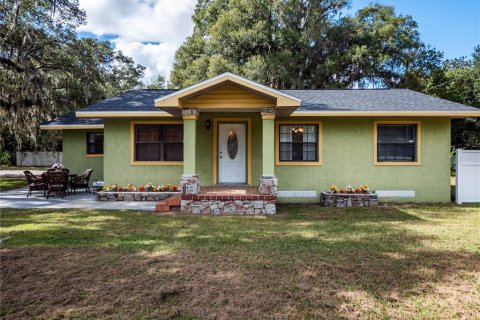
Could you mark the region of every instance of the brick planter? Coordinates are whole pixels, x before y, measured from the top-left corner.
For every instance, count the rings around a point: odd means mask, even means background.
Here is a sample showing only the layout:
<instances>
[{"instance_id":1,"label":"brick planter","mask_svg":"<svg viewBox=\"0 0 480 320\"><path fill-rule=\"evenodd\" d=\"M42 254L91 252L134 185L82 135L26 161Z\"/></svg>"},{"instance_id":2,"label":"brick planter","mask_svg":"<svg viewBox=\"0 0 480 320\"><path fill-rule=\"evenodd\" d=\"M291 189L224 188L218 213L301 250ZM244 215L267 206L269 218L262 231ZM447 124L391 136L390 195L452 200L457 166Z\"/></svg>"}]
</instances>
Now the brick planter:
<instances>
[{"instance_id":1,"label":"brick planter","mask_svg":"<svg viewBox=\"0 0 480 320\"><path fill-rule=\"evenodd\" d=\"M347 194L323 192L322 191L320 199L321 205L327 207L365 207L374 206L378 204L378 199L376 193L358 194Z\"/></svg>"},{"instance_id":2,"label":"brick planter","mask_svg":"<svg viewBox=\"0 0 480 320\"><path fill-rule=\"evenodd\" d=\"M174 195L181 193L177 192L106 192L102 191L96 193L96 200L99 201L154 201L159 202L157 201L162 201Z\"/></svg>"}]
</instances>

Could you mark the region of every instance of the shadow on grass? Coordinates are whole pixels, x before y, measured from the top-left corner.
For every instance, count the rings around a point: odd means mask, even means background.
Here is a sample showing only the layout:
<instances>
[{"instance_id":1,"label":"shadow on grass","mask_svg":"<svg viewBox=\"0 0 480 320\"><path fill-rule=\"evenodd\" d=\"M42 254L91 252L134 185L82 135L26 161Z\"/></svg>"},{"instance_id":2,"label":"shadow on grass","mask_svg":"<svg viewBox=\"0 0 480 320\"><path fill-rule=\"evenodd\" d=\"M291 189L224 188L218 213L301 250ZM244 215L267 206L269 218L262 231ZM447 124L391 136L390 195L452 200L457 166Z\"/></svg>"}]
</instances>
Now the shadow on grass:
<instances>
[{"instance_id":1,"label":"shadow on grass","mask_svg":"<svg viewBox=\"0 0 480 320\"><path fill-rule=\"evenodd\" d=\"M422 302L428 297L441 302L442 296L437 294L436 287L442 285L475 284L464 279L466 275L479 273L480 255L462 251L434 250L423 245L423 241L435 241L437 236L432 232L419 233L403 228L404 224L429 224L427 220L402 209L390 208L343 210L324 209L317 206L280 206L280 215L273 217L220 217L175 215L167 216L130 212L106 211L11 210L2 214L2 236L12 236L2 254L2 281L4 288L2 314L15 317L36 316L69 316L104 317L169 317L230 318L234 319L276 317L281 318L354 318L359 316L384 317L400 307L405 314L394 314L399 318L409 318L424 309L431 316L448 317L459 313L467 317L474 315L475 305L467 304L476 293L467 292L466 303L446 310ZM37 308L31 305L31 301L36 301ZM419 303L409 303L417 298Z\"/></svg>"}]
</instances>

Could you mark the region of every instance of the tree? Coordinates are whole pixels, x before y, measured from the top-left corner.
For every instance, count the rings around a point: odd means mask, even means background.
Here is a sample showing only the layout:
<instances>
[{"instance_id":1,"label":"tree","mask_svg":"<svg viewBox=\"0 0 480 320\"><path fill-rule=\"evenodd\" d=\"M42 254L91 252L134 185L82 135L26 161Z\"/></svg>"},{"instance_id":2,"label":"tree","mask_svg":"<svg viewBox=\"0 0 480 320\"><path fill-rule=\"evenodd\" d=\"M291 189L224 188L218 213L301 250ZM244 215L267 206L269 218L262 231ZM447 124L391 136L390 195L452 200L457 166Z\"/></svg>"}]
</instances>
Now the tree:
<instances>
[{"instance_id":1,"label":"tree","mask_svg":"<svg viewBox=\"0 0 480 320\"><path fill-rule=\"evenodd\" d=\"M61 114L95 102L139 85L139 80L142 76L144 68L134 64L132 59L113 49L110 43L86 38L77 38L75 28L85 22L85 13L80 9L77 0L23 0L19 1L7 0L0 3L0 113L2 120L0 127L3 149L7 146L5 139L12 137L16 142L16 149L20 150L27 146L31 148L43 148L56 143L54 133L40 133L39 126L40 121L51 119Z\"/></svg>"},{"instance_id":2,"label":"tree","mask_svg":"<svg viewBox=\"0 0 480 320\"><path fill-rule=\"evenodd\" d=\"M347 4L347 0L299 1L257 0L199 0L193 18L195 26L193 33L176 52L174 67L170 79L173 87L183 87L225 71L230 71L274 87L291 88L317 87L327 84L321 75L316 75L317 65L324 62L331 43L328 35L332 26L332 18Z\"/></svg>"},{"instance_id":3,"label":"tree","mask_svg":"<svg viewBox=\"0 0 480 320\"><path fill-rule=\"evenodd\" d=\"M424 92L442 98L464 104L480 108L480 45L475 48L471 59L464 57L444 61L442 69L431 76L425 83L425 87ZM465 119L452 119L452 146L455 148L476 149L480 149L480 119L476 118L469 118Z\"/></svg>"},{"instance_id":4,"label":"tree","mask_svg":"<svg viewBox=\"0 0 480 320\"><path fill-rule=\"evenodd\" d=\"M164 75L160 73L159 72L156 76L152 77L152 78L148 84L146 85L147 89L165 89L167 86L166 79Z\"/></svg>"},{"instance_id":5,"label":"tree","mask_svg":"<svg viewBox=\"0 0 480 320\"><path fill-rule=\"evenodd\" d=\"M427 77L440 68L442 62L443 54L427 45L420 40L417 24L411 16L396 15L393 7L376 4L361 9L352 17L346 16L341 22L341 26L348 31L351 43L346 50L346 54L339 60L346 60L346 64L340 67L347 71L343 76L345 85L349 86L353 83L361 87L368 86L391 88L404 88L419 89L423 78Z\"/></svg>"},{"instance_id":6,"label":"tree","mask_svg":"<svg viewBox=\"0 0 480 320\"><path fill-rule=\"evenodd\" d=\"M195 25L193 33L176 52L174 67L171 76L171 84L176 87L183 87L225 71L232 71L264 84L283 89L372 86L391 87L415 87L426 76L440 66L441 54L421 42L415 21L409 16L396 15L392 6L373 5L360 10L353 16L341 17L342 10L346 8L347 1L341 0L315 1L291 0L287 1L273 0L201 0L197 5L193 18Z\"/></svg>"}]
</instances>

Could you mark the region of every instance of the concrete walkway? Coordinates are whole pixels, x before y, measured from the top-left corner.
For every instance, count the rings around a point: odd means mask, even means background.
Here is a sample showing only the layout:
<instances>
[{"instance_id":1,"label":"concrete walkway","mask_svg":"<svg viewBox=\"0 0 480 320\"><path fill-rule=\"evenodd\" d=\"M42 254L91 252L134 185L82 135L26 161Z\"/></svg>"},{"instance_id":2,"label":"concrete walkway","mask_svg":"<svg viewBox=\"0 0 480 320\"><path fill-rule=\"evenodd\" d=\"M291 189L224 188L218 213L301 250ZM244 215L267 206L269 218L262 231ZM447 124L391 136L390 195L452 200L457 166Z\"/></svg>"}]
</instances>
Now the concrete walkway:
<instances>
[{"instance_id":1,"label":"concrete walkway","mask_svg":"<svg viewBox=\"0 0 480 320\"><path fill-rule=\"evenodd\" d=\"M122 201L108 202L96 202L94 193L79 192L75 195L70 195L63 198L57 197L51 197L47 199L43 197L43 193L39 191L34 191L32 195L27 198L28 188L22 188L0 192L0 208L12 208L23 209L38 208L61 209L65 208L88 209L96 209L100 210L104 209L127 210L142 210L151 211L155 209L156 202L126 202Z\"/></svg>"}]
</instances>

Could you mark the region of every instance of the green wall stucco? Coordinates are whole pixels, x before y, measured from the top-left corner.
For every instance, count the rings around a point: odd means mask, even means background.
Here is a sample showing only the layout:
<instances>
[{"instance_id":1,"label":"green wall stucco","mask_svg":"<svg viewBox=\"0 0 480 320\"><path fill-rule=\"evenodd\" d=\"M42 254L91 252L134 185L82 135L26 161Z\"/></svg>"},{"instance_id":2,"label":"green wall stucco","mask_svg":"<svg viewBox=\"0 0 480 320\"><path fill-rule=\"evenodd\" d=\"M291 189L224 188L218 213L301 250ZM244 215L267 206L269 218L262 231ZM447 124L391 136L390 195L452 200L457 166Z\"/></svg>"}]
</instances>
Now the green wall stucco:
<instances>
[{"instance_id":1,"label":"green wall stucco","mask_svg":"<svg viewBox=\"0 0 480 320\"><path fill-rule=\"evenodd\" d=\"M93 169L90 184L96 180L103 181L103 157L86 157L86 139L87 132L101 132L101 130L63 130L63 163L70 171L72 173L82 174L87 169Z\"/></svg>"},{"instance_id":2,"label":"green wall stucco","mask_svg":"<svg viewBox=\"0 0 480 320\"><path fill-rule=\"evenodd\" d=\"M178 185L183 171L183 166L179 165L174 166L170 165L166 166L158 165L130 165L131 154L130 125L131 119L105 119L104 129L105 131L105 148L104 163L105 181L106 185L117 183L125 186L130 183L136 185L144 185L149 182L157 185L164 184L169 184ZM153 119L143 119L151 121ZM134 119L141 121L142 119Z\"/></svg>"},{"instance_id":3,"label":"green wall stucco","mask_svg":"<svg viewBox=\"0 0 480 320\"><path fill-rule=\"evenodd\" d=\"M279 182L279 190L313 190L318 192L328 189L333 183L342 188L349 184L355 186L366 183L372 190L415 190L416 198L383 199L387 200L426 202L450 202L450 119L414 119L421 121L421 166L373 166L373 132L374 120L400 120L398 119L375 119L357 118L353 119L337 118L322 119L323 130L323 160L321 166L276 166L275 172ZM293 199L280 199L280 201L314 201L318 203L318 199L297 198ZM310 118L303 120L315 120Z\"/></svg>"},{"instance_id":4,"label":"green wall stucco","mask_svg":"<svg viewBox=\"0 0 480 320\"><path fill-rule=\"evenodd\" d=\"M302 190L319 192L328 189L330 185L335 184L339 186L367 184L374 190L415 190L416 198L383 199L385 200L429 202L450 202L450 119L436 118L408 119L421 121L421 166L373 166L373 132L374 120L409 120L400 118L390 119L356 118L291 118L287 120L322 120L322 166L275 166L275 173L279 181L279 190L284 191ZM130 119L105 119L105 181L108 185L112 183L141 185L150 182L157 184L178 184L183 171L183 166L160 166L130 165ZM199 174L201 186L213 185L213 118L252 118L252 185L256 186L262 173L263 163L262 143L263 139L262 120L259 113L201 113L196 125L195 172ZM318 198L280 198L279 201L310 202L318 202ZM64 148L74 150L80 147L68 146L72 140L67 133ZM70 161L75 159L99 161L99 158L88 159L78 156L78 150L77 155L72 157ZM212 127L207 129L204 122L210 118ZM85 148L84 138L82 142L82 153ZM274 149L274 144L268 147Z\"/></svg>"}]
</instances>

